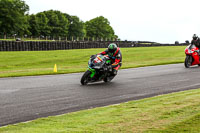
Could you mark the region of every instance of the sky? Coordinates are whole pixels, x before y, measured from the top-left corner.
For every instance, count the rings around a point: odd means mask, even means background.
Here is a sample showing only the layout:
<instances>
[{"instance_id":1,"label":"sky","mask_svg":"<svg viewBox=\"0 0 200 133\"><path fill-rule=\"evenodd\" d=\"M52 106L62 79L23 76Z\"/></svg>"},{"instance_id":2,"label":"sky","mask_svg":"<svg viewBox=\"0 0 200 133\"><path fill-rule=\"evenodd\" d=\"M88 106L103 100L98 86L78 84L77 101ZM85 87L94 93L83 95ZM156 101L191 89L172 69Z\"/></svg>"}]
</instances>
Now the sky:
<instances>
[{"instance_id":1,"label":"sky","mask_svg":"<svg viewBox=\"0 0 200 133\"><path fill-rule=\"evenodd\" d=\"M99 16L103 16L109 20L110 24L114 30L116 35L122 40L139 41L149 41L161 43L174 43L175 41L184 42L187 40L191 41L193 34L196 34L200 36L200 0L24 0L29 7L29 14L34 14L45 11L50 10L58 10L69 15L78 16L81 20L85 22L90 20Z\"/></svg>"}]
</instances>

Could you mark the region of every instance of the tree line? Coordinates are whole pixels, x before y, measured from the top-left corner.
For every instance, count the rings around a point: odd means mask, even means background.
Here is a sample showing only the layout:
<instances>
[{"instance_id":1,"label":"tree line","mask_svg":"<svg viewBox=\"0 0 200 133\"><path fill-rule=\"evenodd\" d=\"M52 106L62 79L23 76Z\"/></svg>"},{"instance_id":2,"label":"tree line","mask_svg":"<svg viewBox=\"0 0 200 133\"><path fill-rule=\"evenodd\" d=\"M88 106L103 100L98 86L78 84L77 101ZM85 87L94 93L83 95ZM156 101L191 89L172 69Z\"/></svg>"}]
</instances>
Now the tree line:
<instances>
[{"instance_id":1,"label":"tree line","mask_svg":"<svg viewBox=\"0 0 200 133\"><path fill-rule=\"evenodd\" d=\"M8 36L25 36L23 35L37 37L39 36L44 37L52 36L50 37L64 37L69 38L69 39L74 37L83 38L101 38L106 39L113 38L117 39L118 37L115 33L113 29L110 25L110 23L106 17L100 16L85 22L83 22L80 18L76 16L72 16L66 13L62 13L61 11L55 10L51 10L40 12L36 14L29 14L29 7L24 1L20 0L0 0L0 35L3 36L7 35Z\"/></svg>"}]
</instances>

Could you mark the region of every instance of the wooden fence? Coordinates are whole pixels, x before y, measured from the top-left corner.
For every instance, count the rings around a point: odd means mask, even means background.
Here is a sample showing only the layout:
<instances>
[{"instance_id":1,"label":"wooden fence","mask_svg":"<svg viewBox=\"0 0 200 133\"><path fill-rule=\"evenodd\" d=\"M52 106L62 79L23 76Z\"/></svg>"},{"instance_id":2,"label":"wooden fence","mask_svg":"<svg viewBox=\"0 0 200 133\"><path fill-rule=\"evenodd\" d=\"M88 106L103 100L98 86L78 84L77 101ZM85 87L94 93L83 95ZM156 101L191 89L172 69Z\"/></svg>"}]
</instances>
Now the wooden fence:
<instances>
[{"instance_id":1,"label":"wooden fence","mask_svg":"<svg viewBox=\"0 0 200 133\"><path fill-rule=\"evenodd\" d=\"M98 48L107 48L110 43L115 43L120 47L143 47L160 46L177 46L188 45L184 43L182 44L165 44L149 43L141 42L123 41L83 41L0 41L0 51L32 51L51 50L60 50L75 49L79 49Z\"/></svg>"}]
</instances>

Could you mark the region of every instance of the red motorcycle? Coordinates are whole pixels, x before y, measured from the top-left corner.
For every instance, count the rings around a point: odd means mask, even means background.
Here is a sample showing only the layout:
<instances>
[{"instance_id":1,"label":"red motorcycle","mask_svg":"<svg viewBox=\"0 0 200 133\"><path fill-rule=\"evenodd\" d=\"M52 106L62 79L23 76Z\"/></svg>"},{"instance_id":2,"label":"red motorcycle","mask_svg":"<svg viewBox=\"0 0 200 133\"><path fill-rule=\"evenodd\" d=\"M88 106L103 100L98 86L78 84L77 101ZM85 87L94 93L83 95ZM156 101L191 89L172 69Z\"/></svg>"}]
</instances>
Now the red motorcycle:
<instances>
[{"instance_id":1,"label":"red motorcycle","mask_svg":"<svg viewBox=\"0 0 200 133\"><path fill-rule=\"evenodd\" d=\"M200 58L198 52L199 54L199 47L198 49L195 45L191 44L185 48L185 52L186 56L185 61L184 63L186 68L190 68L188 67L195 65L199 65L200 67L200 61L199 60Z\"/></svg>"}]
</instances>

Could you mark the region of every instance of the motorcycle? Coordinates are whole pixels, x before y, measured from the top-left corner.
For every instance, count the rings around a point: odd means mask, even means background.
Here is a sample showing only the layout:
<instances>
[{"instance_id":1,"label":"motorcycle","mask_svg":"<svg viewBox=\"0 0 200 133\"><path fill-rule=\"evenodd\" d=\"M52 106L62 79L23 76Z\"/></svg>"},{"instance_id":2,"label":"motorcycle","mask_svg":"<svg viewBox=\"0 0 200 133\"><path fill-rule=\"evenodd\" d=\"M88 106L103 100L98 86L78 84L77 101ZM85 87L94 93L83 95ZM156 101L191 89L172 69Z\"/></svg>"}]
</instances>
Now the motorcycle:
<instances>
[{"instance_id":1,"label":"motorcycle","mask_svg":"<svg viewBox=\"0 0 200 133\"><path fill-rule=\"evenodd\" d=\"M92 55L89 60L88 63L88 68L87 70L83 75L81 79L81 84L83 85L87 85L89 83L100 81L109 82L115 77L113 76L112 75L112 66L111 61L107 55Z\"/></svg>"},{"instance_id":2,"label":"motorcycle","mask_svg":"<svg viewBox=\"0 0 200 133\"><path fill-rule=\"evenodd\" d=\"M199 48L194 45L195 44L191 44L185 48L185 52L186 56L184 64L186 68L190 68L188 67L195 65L199 65L200 67L200 61L199 60L200 58L198 52L199 54Z\"/></svg>"}]
</instances>

